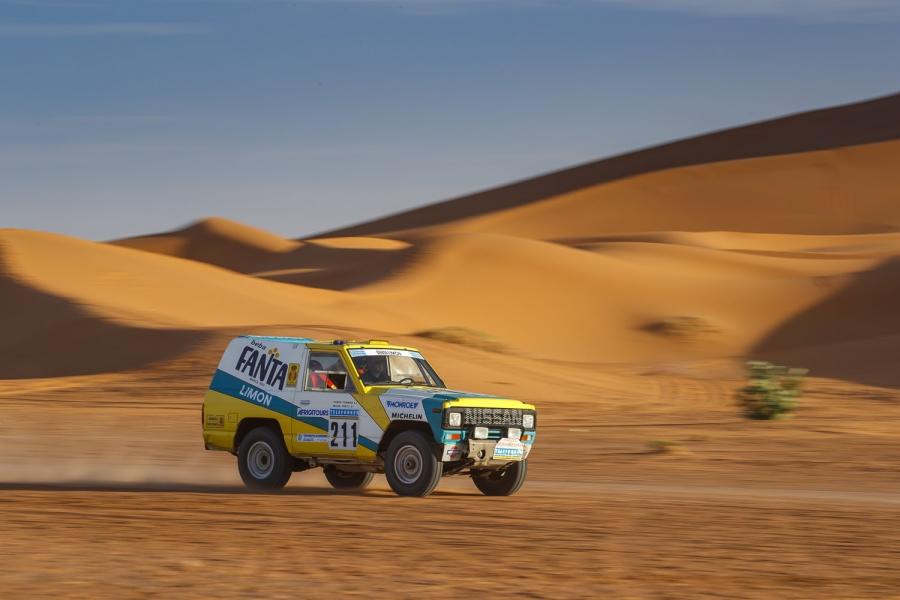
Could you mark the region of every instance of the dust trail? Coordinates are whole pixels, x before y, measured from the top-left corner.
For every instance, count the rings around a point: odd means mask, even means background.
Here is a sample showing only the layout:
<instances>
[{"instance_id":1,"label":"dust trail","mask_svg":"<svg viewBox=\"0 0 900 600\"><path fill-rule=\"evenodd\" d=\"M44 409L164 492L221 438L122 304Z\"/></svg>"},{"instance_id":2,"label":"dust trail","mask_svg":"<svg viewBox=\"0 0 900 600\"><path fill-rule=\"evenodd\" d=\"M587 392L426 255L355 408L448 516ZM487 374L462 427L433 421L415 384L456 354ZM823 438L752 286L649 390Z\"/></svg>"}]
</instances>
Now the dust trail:
<instances>
[{"instance_id":1,"label":"dust trail","mask_svg":"<svg viewBox=\"0 0 900 600\"><path fill-rule=\"evenodd\" d=\"M192 461L185 464L161 464L157 462L116 462L79 459L19 461L0 464L0 484L8 482L44 484L75 484L87 482L105 482L111 484L136 485L188 485L237 486L241 483L233 468L200 463L210 461Z\"/></svg>"}]
</instances>

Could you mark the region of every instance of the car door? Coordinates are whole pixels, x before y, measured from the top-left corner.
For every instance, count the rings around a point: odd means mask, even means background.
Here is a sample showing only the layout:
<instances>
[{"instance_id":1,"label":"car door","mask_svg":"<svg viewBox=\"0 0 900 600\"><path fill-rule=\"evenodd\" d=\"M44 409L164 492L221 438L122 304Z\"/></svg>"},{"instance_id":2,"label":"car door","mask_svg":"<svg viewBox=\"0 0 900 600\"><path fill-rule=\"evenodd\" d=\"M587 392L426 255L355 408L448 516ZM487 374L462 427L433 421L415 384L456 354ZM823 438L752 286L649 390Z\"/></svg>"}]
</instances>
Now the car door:
<instances>
[{"instance_id":1,"label":"car door","mask_svg":"<svg viewBox=\"0 0 900 600\"><path fill-rule=\"evenodd\" d=\"M293 437L294 452L299 455L318 456L345 456L352 459L360 443L360 418L363 411L352 394L356 391L340 353L336 351L320 350L310 350L304 366L302 385L298 385L295 399L297 414L294 420Z\"/></svg>"}]
</instances>

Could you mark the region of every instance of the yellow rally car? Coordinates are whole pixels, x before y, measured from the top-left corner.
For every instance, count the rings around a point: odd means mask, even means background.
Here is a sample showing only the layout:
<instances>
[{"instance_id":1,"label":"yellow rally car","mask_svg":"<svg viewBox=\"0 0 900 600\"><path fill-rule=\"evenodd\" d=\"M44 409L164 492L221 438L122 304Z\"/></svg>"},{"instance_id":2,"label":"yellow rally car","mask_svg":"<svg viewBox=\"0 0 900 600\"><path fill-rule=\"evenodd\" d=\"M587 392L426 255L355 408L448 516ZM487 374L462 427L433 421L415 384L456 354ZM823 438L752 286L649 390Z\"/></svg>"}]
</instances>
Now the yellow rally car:
<instances>
[{"instance_id":1,"label":"yellow rally car","mask_svg":"<svg viewBox=\"0 0 900 600\"><path fill-rule=\"evenodd\" d=\"M239 473L250 489L276 489L285 486L292 473L322 466L330 485L342 489L361 489L370 483L374 473L384 473L392 489L399 495L422 496L432 493L442 475L470 475L478 489L486 495L513 495L526 478L528 455L535 440L536 412L533 405L510 399L448 390L435 371L417 350L378 340L363 342L319 342L303 338L244 336L233 339L226 349L203 402L203 436L206 449L228 451L237 456Z\"/></svg>"}]
</instances>

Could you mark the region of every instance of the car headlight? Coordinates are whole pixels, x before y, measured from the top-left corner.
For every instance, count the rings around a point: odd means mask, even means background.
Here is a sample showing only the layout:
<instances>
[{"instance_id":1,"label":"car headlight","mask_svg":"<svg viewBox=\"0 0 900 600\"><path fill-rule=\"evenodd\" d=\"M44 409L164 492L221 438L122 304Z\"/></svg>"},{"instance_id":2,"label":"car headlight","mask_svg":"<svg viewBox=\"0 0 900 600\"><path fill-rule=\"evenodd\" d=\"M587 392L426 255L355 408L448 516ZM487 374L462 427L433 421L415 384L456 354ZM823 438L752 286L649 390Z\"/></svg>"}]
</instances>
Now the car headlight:
<instances>
[{"instance_id":1,"label":"car headlight","mask_svg":"<svg viewBox=\"0 0 900 600\"><path fill-rule=\"evenodd\" d=\"M448 415L448 425L455 427L460 427L462 422L462 413L458 412L449 412Z\"/></svg>"},{"instance_id":2,"label":"car headlight","mask_svg":"<svg viewBox=\"0 0 900 600\"><path fill-rule=\"evenodd\" d=\"M535 421L535 415L532 413L523 413L522 424L525 429L533 429Z\"/></svg>"}]
</instances>

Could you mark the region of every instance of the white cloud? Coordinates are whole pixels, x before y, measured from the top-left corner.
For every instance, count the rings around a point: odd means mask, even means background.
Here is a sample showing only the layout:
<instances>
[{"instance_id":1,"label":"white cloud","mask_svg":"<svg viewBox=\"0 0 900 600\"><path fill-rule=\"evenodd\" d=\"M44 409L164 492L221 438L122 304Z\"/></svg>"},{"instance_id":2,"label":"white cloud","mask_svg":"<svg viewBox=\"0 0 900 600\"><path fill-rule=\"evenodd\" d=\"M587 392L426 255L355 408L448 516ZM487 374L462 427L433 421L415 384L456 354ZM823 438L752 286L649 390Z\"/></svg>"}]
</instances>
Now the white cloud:
<instances>
[{"instance_id":1,"label":"white cloud","mask_svg":"<svg viewBox=\"0 0 900 600\"><path fill-rule=\"evenodd\" d=\"M268 0L280 2L335 4L380 5L407 12L431 14L481 6L529 7L540 6L551 9L554 5L597 4L619 7L627 9L678 12L712 16L741 17L764 17L823 22L867 22L900 19L900 0ZM197 1L227 1L223 0L192 0Z\"/></svg>"},{"instance_id":2,"label":"white cloud","mask_svg":"<svg viewBox=\"0 0 900 600\"><path fill-rule=\"evenodd\" d=\"M173 4L252 4L264 2L287 4L299 4L381 6L406 13L425 14L440 14L481 7L527 8L585 4L603 5L626 9L696 14L709 16L777 18L813 22L871 22L900 20L900 0L164 0ZM207 32L204 28L191 25L150 23L106 23L81 25L11 24L0 23L0 36L40 36L45 37L83 35L175 35ZM107 6L124 0L0 0L0 4L15 4L39 6Z\"/></svg>"},{"instance_id":3,"label":"white cloud","mask_svg":"<svg viewBox=\"0 0 900 600\"><path fill-rule=\"evenodd\" d=\"M870 21L880 19L895 19L900 17L900 0L590 0L599 3L637 9L685 12L709 15L748 17L775 17L819 21Z\"/></svg>"},{"instance_id":4,"label":"white cloud","mask_svg":"<svg viewBox=\"0 0 900 600\"><path fill-rule=\"evenodd\" d=\"M0 22L0 37L41 38L73 37L106 35L155 37L207 33L209 28L195 25L172 23L144 22L79 23L75 24L26 23L21 22Z\"/></svg>"}]
</instances>

